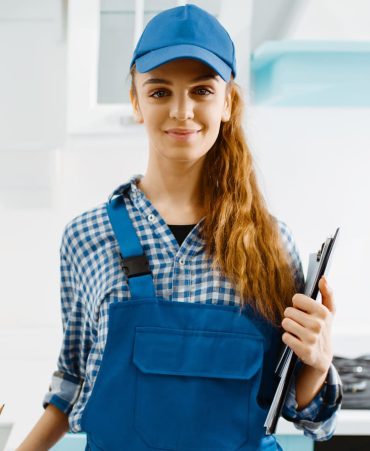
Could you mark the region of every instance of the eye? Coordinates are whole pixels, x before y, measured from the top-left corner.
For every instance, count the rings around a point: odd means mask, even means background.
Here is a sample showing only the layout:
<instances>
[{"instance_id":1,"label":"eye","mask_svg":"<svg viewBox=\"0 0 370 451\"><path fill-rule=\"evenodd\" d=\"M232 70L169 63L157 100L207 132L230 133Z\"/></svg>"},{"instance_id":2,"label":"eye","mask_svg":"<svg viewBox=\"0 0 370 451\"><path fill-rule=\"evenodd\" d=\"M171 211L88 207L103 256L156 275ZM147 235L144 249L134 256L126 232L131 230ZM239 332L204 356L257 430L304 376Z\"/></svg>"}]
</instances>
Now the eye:
<instances>
[{"instance_id":1,"label":"eye","mask_svg":"<svg viewBox=\"0 0 370 451\"><path fill-rule=\"evenodd\" d=\"M158 90L156 91L152 94L149 96L152 97L157 98L161 98L165 96L162 95L158 95L157 97L157 94L161 94L167 92L164 90Z\"/></svg>"},{"instance_id":2,"label":"eye","mask_svg":"<svg viewBox=\"0 0 370 451\"><path fill-rule=\"evenodd\" d=\"M209 95L213 93L210 90L206 88L200 87L201 88L196 88L196 90L197 92L202 91L208 93L206 94L200 94L203 95Z\"/></svg>"},{"instance_id":3,"label":"eye","mask_svg":"<svg viewBox=\"0 0 370 451\"><path fill-rule=\"evenodd\" d=\"M195 88L193 92L194 92L200 95L201 96L207 96L213 94L213 92L208 89L203 87L198 87L200 88ZM160 90L157 90L150 95L150 97L156 98L158 98L156 99L165 97L167 91L162 89L158 89Z\"/></svg>"}]
</instances>

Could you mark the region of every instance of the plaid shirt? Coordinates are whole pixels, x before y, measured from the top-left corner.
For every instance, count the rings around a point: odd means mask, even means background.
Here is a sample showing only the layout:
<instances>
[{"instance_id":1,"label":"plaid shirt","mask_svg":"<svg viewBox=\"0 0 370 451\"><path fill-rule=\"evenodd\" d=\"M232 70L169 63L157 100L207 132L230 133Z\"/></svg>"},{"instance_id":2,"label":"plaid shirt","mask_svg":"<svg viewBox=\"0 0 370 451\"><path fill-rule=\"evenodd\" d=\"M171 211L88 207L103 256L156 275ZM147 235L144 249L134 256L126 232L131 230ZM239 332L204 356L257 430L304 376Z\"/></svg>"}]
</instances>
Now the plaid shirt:
<instances>
[{"instance_id":1,"label":"plaid shirt","mask_svg":"<svg viewBox=\"0 0 370 451\"><path fill-rule=\"evenodd\" d=\"M60 247L61 281L61 306L64 337L57 364L58 370L53 373L50 387L43 400L43 408L51 403L68 415L70 428L74 432L81 432L80 420L101 364L108 331L108 308L110 303L126 301L131 297L126 277L120 267L118 245L111 227L104 203L72 219L65 227ZM157 296L168 300L236 305L240 302L229 280L211 268L211 262L206 258L198 224L194 227L180 247L166 223L136 184L141 175L133 175L130 180L130 188L124 197L126 207L150 264ZM282 415L315 440L325 440L334 433L337 411L339 410L342 391L340 380L336 370L332 364L322 390L306 408L298 412L296 408L294 382L288 395ZM304 288L304 279L301 262L289 228L279 220L279 226L284 243L293 259L295 275L300 287Z\"/></svg>"}]
</instances>

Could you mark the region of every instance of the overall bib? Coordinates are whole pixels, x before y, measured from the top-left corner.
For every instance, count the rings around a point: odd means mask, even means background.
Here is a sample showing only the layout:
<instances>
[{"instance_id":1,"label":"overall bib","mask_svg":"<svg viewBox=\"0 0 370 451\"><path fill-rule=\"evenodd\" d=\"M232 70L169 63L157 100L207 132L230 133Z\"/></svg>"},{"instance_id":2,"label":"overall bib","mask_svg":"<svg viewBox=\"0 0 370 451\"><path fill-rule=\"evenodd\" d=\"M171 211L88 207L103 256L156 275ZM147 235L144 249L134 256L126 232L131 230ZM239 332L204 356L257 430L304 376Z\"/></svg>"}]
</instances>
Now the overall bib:
<instances>
[{"instance_id":1,"label":"overall bib","mask_svg":"<svg viewBox=\"0 0 370 451\"><path fill-rule=\"evenodd\" d=\"M263 424L267 414L268 404L261 406L256 398L263 398L264 388L271 392L277 348L280 338L276 330L262 320L256 321L251 314L242 314L238 306L170 301L156 297L152 276L147 259L128 215L122 194L107 202L108 214L121 251L132 297L130 301L111 303L109 307L109 328L101 365L90 397L81 418L82 429L87 435L86 451L145 451L149 450L188 451L248 451L281 449L273 436L266 436Z\"/></svg>"}]
</instances>

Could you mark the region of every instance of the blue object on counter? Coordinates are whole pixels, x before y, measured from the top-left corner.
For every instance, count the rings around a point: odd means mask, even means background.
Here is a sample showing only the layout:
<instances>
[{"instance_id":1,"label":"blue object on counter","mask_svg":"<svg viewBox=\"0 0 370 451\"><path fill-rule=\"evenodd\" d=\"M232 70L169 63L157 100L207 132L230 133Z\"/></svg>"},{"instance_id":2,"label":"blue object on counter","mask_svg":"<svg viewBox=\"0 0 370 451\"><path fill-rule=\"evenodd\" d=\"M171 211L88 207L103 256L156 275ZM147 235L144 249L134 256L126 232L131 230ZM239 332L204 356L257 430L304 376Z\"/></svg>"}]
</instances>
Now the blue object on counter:
<instances>
[{"instance_id":1,"label":"blue object on counter","mask_svg":"<svg viewBox=\"0 0 370 451\"><path fill-rule=\"evenodd\" d=\"M251 57L251 97L252 103L263 106L314 107L370 107L370 91L369 87L370 73L370 41L316 41L282 40L266 42L256 49Z\"/></svg>"},{"instance_id":2,"label":"blue object on counter","mask_svg":"<svg viewBox=\"0 0 370 451\"><path fill-rule=\"evenodd\" d=\"M51 451L84 451L86 447L86 433L67 433L55 446L51 448Z\"/></svg>"}]
</instances>

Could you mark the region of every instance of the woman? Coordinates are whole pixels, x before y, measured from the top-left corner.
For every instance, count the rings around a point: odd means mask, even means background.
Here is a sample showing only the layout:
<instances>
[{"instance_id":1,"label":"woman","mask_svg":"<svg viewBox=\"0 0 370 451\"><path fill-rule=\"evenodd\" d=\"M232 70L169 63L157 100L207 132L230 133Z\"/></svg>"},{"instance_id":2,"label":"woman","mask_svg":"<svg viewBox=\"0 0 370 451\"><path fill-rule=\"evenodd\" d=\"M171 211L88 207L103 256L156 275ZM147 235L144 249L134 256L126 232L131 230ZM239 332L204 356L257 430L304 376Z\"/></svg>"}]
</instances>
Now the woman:
<instances>
[{"instance_id":1,"label":"woman","mask_svg":"<svg viewBox=\"0 0 370 451\"><path fill-rule=\"evenodd\" d=\"M45 413L18 450L48 449L70 427L73 432L86 431L88 440L87 449L96 450L261 450L281 449L273 436L266 436L263 425L277 382L274 371L283 343L289 345L301 360L283 410L283 415L315 439L324 440L332 435L341 397L339 378L332 364L331 327L335 308L332 292L324 279L320 281L321 304L301 294L304 284L301 263L288 227L269 213L257 185L251 156L241 126L243 109L241 93L235 81L236 69L234 46L227 32L213 16L192 4L163 11L148 23L138 43L131 62L131 99L136 119L145 126L149 140L149 161L146 176L135 176L114 191L107 202L74 218L65 228L61 247L62 301L64 341L50 389L44 400Z\"/></svg>"}]
</instances>

